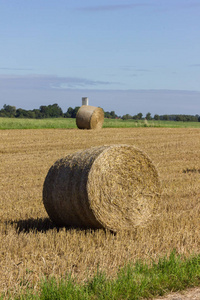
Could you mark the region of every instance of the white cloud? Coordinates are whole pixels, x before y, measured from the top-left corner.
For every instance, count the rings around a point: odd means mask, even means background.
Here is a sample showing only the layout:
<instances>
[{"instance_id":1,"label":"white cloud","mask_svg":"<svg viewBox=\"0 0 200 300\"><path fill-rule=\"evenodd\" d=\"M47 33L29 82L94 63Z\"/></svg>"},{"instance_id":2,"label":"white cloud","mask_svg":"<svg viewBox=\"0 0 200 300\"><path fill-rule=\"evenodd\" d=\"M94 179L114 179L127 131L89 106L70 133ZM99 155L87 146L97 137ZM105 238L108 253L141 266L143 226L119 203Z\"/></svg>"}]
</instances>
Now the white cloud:
<instances>
[{"instance_id":1,"label":"white cloud","mask_svg":"<svg viewBox=\"0 0 200 300\"><path fill-rule=\"evenodd\" d=\"M104 85L108 85L112 84L111 82L101 81L97 81L84 78L72 77L60 77L52 75L0 75L0 88L3 89L37 89L41 90L42 89L55 89L78 88L86 88Z\"/></svg>"},{"instance_id":2,"label":"white cloud","mask_svg":"<svg viewBox=\"0 0 200 300\"><path fill-rule=\"evenodd\" d=\"M119 10L130 9L138 7L150 6L150 4L144 3L137 3L133 4L127 4L109 5L92 6L84 7L79 7L78 10L93 12L108 11L114 11Z\"/></svg>"},{"instance_id":3,"label":"white cloud","mask_svg":"<svg viewBox=\"0 0 200 300\"><path fill-rule=\"evenodd\" d=\"M31 71L34 69L30 68L14 68L4 67L0 67L0 70L11 71Z\"/></svg>"},{"instance_id":4,"label":"white cloud","mask_svg":"<svg viewBox=\"0 0 200 300\"><path fill-rule=\"evenodd\" d=\"M200 64L192 64L189 66L194 67L200 67Z\"/></svg>"}]
</instances>

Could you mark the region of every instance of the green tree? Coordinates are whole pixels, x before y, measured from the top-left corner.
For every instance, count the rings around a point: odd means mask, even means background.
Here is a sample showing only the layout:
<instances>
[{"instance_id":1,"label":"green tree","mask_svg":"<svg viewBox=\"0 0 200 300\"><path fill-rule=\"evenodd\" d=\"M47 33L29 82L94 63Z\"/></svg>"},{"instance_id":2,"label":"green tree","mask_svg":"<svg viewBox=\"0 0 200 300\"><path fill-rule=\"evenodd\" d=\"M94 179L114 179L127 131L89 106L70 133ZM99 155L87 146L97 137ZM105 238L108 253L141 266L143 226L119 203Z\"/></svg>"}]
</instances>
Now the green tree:
<instances>
[{"instance_id":1,"label":"green tree","mask_svg":"<svg viewBox=\"0 0 200 300\"><path fill-rule=\"evenodd\" d=\"M20 108L16 110L16 118L24 118L25 117L25 113L26 111Z\"/></svg>"},{"instance_id":2,"label":"green tree","mask_svg":"<svg viewBox=\"0 0 200 300\"><path fill-rule=\"evenodd\" d=\"M111 118L110 112L106 111L108 112L104 112L104 117L107 118Z\"/></svg>"},{"instance_id":3,"label":"green tree","mask_svg":"<svg viewBox=\"0 0 200 300\"><path fill-rule=\"evenodd\" d=\"M137 119L140 119L138 120L142 119L143 115L142 113L138 113L137 115Z\"/></svg>"},{"instance_id":4,"label":"green tree","mask_svg":"<svg viewBox=\"0 0 200 300\"><path fill-rule=\"evenodd\" d=\"M20 108L16 110L16 114L15 117L18 118L35 118L36 116L34 111L32 110L24 110Z\"/></svg>"},{"instance_id":5,"label":"green tree","mask_svg":"<svg viewBox=\"0 0 200 300\"><path fill-rule=\"evenodd\" d=\"M76 118L76 115L80 107L78 106L76 107L75 107L72 113L72 118Z\"/></svg>"},{"instance_id":6,"label":"green tree","mask_svg":"<svg viewBox=\"0 0 200 300\"><path fill-rule=\"evenodd\" d=\"M149 111L146 115L146 120L151 120L152 119L151 114Z\"/></svg>"},{"instance_id":7,"label":"green tree","mask_svg":"<svg viewBox=\"0 0 200 300\"><path fill-rule=\"evenodd\" d=\"M142 113L138 113L138 114L133 116L132 118L136 120L138 120L142 119L143 114Z\"/></svg>"},{"instance_id":8,"label":"green tree","mask_svg":"<svg viewBox=\"0 0 200 300\"><path fill-rule=\"evenodd\" d=\"M154 115L154 120L160 120L160 116L157 114Z\"/></svg>"},{"instance_id":9,"label":"green tree","mask_svg":"<svg viewBox=\"0 0 200 300\"><path fill-rule=\"evenodd\" d=\"M181 115L176 115L175 120L178 121L183 121L183 116Z\"/></svg>"},{"instance_id":10,"label":"green tree","mask_svg":"<svg viewBox=\"0 0 200 300\"><path fill-rule=\"evenodd\" d=\"M39 109L34 109L33 111L35 115L36 120L37 119L41 119L42 117L41 113Z\"/></svg>"},{"instance_id":11,"label":"green tree","mask_svg":"<svg viewBox=\"0 0 200 300\"><path fill-rule=\"evenodd\" d=\"M3 109L0 111L7 117L15 117L16 111L16 107L14 106L4 104Z\"/></svg>"},{"instance_id":12,"label":"green tree","mask_svg":"<svg viewBox=\"0 0 200 300\"><path fill-rule=\"evenodd\" d=\"M59 104L55 104L51 105L45 106L40 106L40 111L42 119L43 118L47 118L62 117L63 115L62 109L57 105Z\"/></svg>"},{"instance_id":13,"label":"green tree","mask_svg":"<svg viewBox=\"0 0 200 300\"><path fill-rule=\"evenodd\" d=\"M48 117L48 107L43 105L39 107L41 108L40 109L41 117L44 118Z\"/></svg>"},{"instance_id":14,"label":"green tree","mask_svg":"<svg viewBox=\"0 0 200 300\"><path fill-rule=\"evenodd\" d=\"M115 112L116 111L107 112L109 111L105 112L104 113L104 117L106 118L110 118L114 119L118 117Z\"/></svg>"},{"instance_id":15,"label":"green tree","mask_svg":"<svg viewBox=\"0 0 200 300\"><path fill-rule=\"evenodd\" d=\"M75 110L71 107L69 107L67 111L64 115L65 118L72 118L73 110Z\"/></svg>"},{"instance_id":16,"label":"green tree","mask_svg":"<svg viewBox=\"0 0 200 300\"><path fill-rule=\"evenodd\" d=\"M133 117L129 114L125 114L127 115L123 115L122 118L124 120L133 119Z\"/></svg>"},{"instance_id":17,"label":"green tree","mask_svg":"<svg viewBox=\"0 0 200 300\"><path fill-rule=\"evenodd\" d=\"M117 114L116 116L115 111L111 111L110 114L111 118L113 119L117 118Z\"/></svg>"},{"instance_id":18,"label":"green tree","mask_svg":"<svg viewBox=\"0 0 200 300\"><path fill-rule=\"evenodd\" d=\"M50 117L57 117L55 118L59 117L62 117L63 115L62 109L57 105L59 104L55 104L51 105L48 105L48 113Z\"/></svg>"},{"instance_id":19,"label":"green tree","mask_svg":"<svg viewBox=\"0 0 200 300\"><path fill-rule=\"evenodd\" d=\"M169 115L163 115L163 120L169 120Z\"/></svg>"}]
</instances>

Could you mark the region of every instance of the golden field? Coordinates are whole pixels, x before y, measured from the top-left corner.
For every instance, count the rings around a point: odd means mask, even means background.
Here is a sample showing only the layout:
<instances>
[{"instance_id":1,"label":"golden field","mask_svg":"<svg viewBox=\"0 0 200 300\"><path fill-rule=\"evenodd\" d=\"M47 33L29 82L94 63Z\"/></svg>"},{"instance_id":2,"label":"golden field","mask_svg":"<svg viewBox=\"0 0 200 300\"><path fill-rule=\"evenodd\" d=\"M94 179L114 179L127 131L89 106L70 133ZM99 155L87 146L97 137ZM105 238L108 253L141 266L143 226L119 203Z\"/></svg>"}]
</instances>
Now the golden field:
<instances>
[{"instance_id":1,"label":"golden field","mask_svg":"<svg viewBox=\"0 0 200 300\"><path fill-rule=\"evenodd\" d=\"M116 272L128 261L137 259L154 260L174 249L179 253L189 255L200 252L200 136L200 129L179 128L181 129L159 128L115 128L97 131L77 130L79 129L9 130L0 131L0 256L0 292L17 291L30 285L37 289L40 278L53 275L57 277L70 273L79 280L85 280L95 272L98 268L105 271L108 276L115 276ZM50 221L43 205L42 198L42 190L45 177L49 169L56 160L76 151L106 144L124 144L133 145L142 150L151 158L159 173L162 186L162 193L158 210L152 220L146 226L133 228L132 232L119 232L115 234L101 230L93 231L89 230L85 231L78 229L56 228Z\"/></svg>"}]
</instances>

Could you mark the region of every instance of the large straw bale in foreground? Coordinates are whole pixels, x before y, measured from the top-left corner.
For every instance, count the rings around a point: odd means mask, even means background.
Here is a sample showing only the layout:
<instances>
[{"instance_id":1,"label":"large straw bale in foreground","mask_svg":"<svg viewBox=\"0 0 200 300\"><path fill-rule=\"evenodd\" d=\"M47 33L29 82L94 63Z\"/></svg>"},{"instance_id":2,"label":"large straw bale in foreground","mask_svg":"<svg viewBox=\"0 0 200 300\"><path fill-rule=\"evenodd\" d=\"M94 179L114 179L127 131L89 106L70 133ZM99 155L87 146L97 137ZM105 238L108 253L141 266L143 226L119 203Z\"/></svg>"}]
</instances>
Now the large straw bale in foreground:
<instances>
[{"instance_id":1,"label":"large straw bale in foreground","mask_svg":"<svg viewBox=\"0 0 200 300\"><path fill-rule=\"evenodd\" d=\"M104 113L102 109L97 107L85 105L82 105L79 109L76 116L76 124L79 129L101 129L104 121Z\"/></svg>"},{"instance_id":2,"label":"large straw bale in foreground","mask_svg":"<svg viewBox=\"0 0 200 300\"><path fill-rule=\"evenodd\" d=\"M87 228L106 228L115 231L122 229L130 229L136 225L140 225L146 222L153 214L158 201L160 189L158 174L154 166L149 158L144 153L132 146L124 145L113 145L90 148L70 155L57 161L50 169L45 180L43 190L43 203L50 218L55 224L60 225Z\"/></svg>"}]
</instances>

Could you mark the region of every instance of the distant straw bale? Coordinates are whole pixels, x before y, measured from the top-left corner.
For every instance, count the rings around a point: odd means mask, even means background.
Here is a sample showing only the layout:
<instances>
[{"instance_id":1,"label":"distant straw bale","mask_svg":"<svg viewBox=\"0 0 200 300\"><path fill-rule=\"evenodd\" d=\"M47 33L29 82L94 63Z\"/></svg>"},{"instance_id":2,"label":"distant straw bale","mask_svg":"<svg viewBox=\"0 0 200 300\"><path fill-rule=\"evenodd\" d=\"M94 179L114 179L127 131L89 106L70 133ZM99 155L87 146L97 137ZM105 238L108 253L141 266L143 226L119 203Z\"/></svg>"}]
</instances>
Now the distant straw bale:
<instances>
[{"instance_id":1,"label":"distant straw bale","mask_svg":"<svg viewBox=\"0 0 200 300\"><path fill-rule=\"evenodd\" d=\"M135 226L144 224L154 213L158 202L160 190L160 185L157 170L149 158L141 151L132 146L126 145L113 145L96 147L77 152L59 160L50 168L45 180L43 190L43 202L50 219L56 224L60 226L69 226L83 228L104 228L116 231L123 229L130 229Z\"/></svg>"},{"instance_id":2,"label":"distant straw bale","mask_svg":"<svg viewBox=\"0 0 200 300\"><path fill-rule=\"evenodd\" d=\"M87 105L82 105L79 109L76 116L76 124L79 129L101 129L103 125L104 119L104 113L102 109L101 108Z\"/></svg>"}]
</instances>

